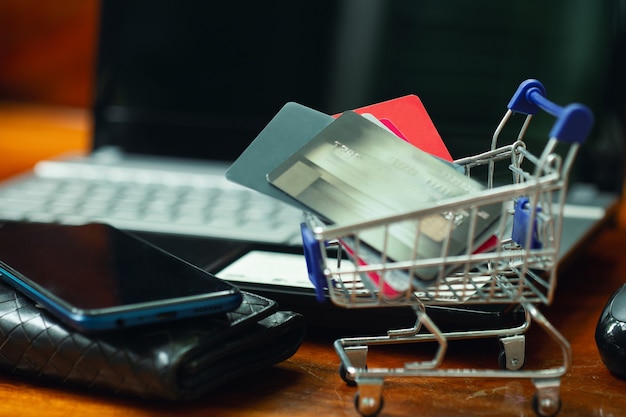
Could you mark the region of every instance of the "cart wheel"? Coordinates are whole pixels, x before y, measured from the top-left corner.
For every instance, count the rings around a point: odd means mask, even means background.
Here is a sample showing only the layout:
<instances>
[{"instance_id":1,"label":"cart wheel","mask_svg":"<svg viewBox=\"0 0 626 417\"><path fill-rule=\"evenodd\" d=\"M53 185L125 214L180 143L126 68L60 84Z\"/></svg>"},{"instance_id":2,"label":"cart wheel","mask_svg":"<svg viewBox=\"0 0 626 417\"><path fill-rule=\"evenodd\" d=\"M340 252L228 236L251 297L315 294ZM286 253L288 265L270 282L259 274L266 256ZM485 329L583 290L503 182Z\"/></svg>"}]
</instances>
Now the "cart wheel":
<instances>
[{"instance_id":1,"label":"cart wheel","mask_svg":"<svg viewBox=\"0 0 626 417\"><path fill-rule=\"evenodd\" d=\"M349 386L356 386L357 384L355 380L351 377L349 376L346 368L344 364L340 364L338 372L342 380ZM367 370L367 366L365 366L364 370Z\"/></svg>"},{"instance_id":2,"label":"cart wheel","mask_svg":"<svg viewBox=\"0 0 626 417\"><path fill-rule=\"evenodd\" d=\"M384 400L382 394L377 398L365 397L361 398L361 394L357 392L355 396L355 407L358 412L364 417L372 417L376 416L380 413L383 408L384 404Z\"/></svg>"},{"instance_id":3,"label":"cart wheel","mask_svg":"<svg viewBox=\"0 0 626 417\"><path fill-rule=\"evenodd\" d=\"M339 375L344 382L349 386L355 386L357 385L356 381L349 376L346 368L344 364L340 364L339 369Z\"/></svg>"},{"instance_id":4,"label":"cart wheel","mask_svg":"<svg viewBox=\"0 0 626 417\"><path fill-rule=\"evenodd\" d=\"M524 365L524 360L520 360L516 358L511 358L509 363L506 352L503 348L498 355L498 365L500 369L505 370L517 370L521 369Z\"/></svg>"},{"instance_id":5,"label":"cart wheel","mask_svg":"<svg viewBox=\"0 0 626 417\"><path fill-rule=\"evenodd\" d=\"M514 335L511 336L500 338L500 353L498 359L499 367L504 370L516 371L522 368L525 363L525 335Z\"/></svg>"},{"instance_id":6,"label":"cart wheel","mask_svg":"<svg viewBox=\"0 0 626 417\"><path fill-rule=\"evenodd\" d=\"M535 393L532 400L532 406L534 411L538 416L545 417L553 417L557 415L560 411L562 404L561 399L544 398L543 400L539 401L539 394Z\"/></svg>"}]
</instances>

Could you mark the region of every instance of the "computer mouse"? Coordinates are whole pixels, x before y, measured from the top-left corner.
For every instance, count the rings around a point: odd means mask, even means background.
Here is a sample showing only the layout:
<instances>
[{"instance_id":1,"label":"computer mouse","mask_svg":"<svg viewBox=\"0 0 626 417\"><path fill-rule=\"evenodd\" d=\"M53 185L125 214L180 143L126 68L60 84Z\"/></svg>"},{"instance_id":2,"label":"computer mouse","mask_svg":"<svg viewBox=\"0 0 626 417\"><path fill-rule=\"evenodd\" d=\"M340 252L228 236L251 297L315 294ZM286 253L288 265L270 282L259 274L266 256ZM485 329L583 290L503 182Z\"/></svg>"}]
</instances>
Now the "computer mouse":
<instances>
[{"instance_id":1,"label":"computer mouse","mask_svg":"<svg viewBox=\"0 0 626 417\"><path fill-rule=\"evenodd\" d=\"M596 327L595 338L596 344L602 360L609 371L616 375L626 378L626 284L624 284L610 297L599 319Z\"/></svg>"}]
</instances>

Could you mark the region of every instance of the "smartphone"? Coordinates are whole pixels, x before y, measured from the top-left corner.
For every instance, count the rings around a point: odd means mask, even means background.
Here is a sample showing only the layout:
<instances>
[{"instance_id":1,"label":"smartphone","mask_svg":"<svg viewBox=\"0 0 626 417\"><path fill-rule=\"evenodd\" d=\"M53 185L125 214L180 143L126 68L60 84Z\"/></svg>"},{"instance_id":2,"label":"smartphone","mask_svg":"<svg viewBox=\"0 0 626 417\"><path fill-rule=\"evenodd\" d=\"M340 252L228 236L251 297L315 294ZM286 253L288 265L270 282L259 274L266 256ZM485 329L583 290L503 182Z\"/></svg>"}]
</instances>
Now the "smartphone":
<instances>
[{"instance_id":1,"label":"smartphone","mask_svg":"<svg viewBox=\"0 0 626 417\"><path fill-rule=\"evenodd\" d=\"M84 332L115 329L210 314L222 313L236 309L242 301L242 295L237 287L131 234L105 224L68 225L21 222L1 222L0 227L0 278L37 303L69 326Z\"/></svg>"}]
</instances>

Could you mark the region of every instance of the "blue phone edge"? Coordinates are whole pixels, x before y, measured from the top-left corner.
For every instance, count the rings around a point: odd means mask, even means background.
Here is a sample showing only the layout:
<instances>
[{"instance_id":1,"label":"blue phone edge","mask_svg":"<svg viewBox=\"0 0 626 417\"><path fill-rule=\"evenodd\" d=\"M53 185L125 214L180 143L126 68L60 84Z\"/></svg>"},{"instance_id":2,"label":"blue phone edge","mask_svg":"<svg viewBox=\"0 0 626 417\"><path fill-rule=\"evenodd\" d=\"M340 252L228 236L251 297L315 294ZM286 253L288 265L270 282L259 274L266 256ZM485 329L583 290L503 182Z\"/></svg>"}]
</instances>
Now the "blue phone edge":
<instances>
[{"instance_id":1,"label":"blue phone edge","mask_svg":"<svg viewBox=\"0 0 626 417\"><path fill-rule=\"evenodd\" d=\"M143 304L130 304L122 308L118 307L105 311L97 313L87 310L78 309L64 302L55 300L56 296L48 295L32 286L0 264L0 279L17 290L49 312L63 323L79 331L88 332L113 330L151 324L167 322L186 318L190 318L233 311L241 304L243 297L240 291L234 285L230 291L213 292L208 299L205 295L165 300L167 303L155 302Z\"/></svg>"}]
</instances>

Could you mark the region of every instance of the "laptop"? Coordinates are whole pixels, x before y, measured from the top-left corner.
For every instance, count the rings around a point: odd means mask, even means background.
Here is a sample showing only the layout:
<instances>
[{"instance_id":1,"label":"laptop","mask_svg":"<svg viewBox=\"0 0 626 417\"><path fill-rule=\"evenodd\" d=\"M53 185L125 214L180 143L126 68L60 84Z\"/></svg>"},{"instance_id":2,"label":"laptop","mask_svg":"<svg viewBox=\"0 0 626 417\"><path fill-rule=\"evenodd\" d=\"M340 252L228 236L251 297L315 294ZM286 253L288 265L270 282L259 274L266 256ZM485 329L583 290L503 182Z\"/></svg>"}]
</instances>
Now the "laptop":
<instances>
[{"instance_id":1,"label":"laptop","mask_svg":"<svg viewBox=\"0 0 626 417\"><path fill-rule=\"evenodd\" d=\"M480 152L490 145L491 135L518 83L527 78L541 79L555 102L581 101L591 106L601 116L609 104L577 87L576 80L590 73L587 62L609 62L615 57L593 51L595 60L577 59L592 51L580 45L579 54L566 63L567 53L557 57L539 49L503 52L507 45L522 45L527 25L513 5L502 4L495 11L484 5L450 0L427 5L412 0L393 2L278 1L274 2L204 2L156 0L102 0L94 91L92 148L88 156L67 156L39 162L33 171L7 181L0 186L0 218L76 224L99 220L133 232L209 270L253 246L299 253L301 211L225 180L225 171L285 103L291 101L331 114L409 94L419 95L455 158ZM610 218L621 188L621 170L614 169L612 175L592 175L580 168L572 184L562 243L564 260ZM556 14L530 11L538 36L549 36L554 22L536 17ZM587 82L608 91L612 79L597 69ZM568 8L568 17L574 13L589 14L563 0L540 8ZM608 161L621 152L609 152L596 169L621 166L621 159ZM612 17L604 8L593 15L599 29ZM607 139L597 134L590 149L602 149ZM528 131L529 140L542 144L546 135ZM577 21L564 29L567 34L582 33ZM605 31L589 29L584 36L600 38ZM591 151L580 158L587 163L599 157ZM569 83L558 75L563 66L568 67ZM487 30L475 29L489 27L499 36L486 37ZM507 27L497 24L506 15ZM557 50L565 45L549 45Z\"/></svg>"}]
</instances>

